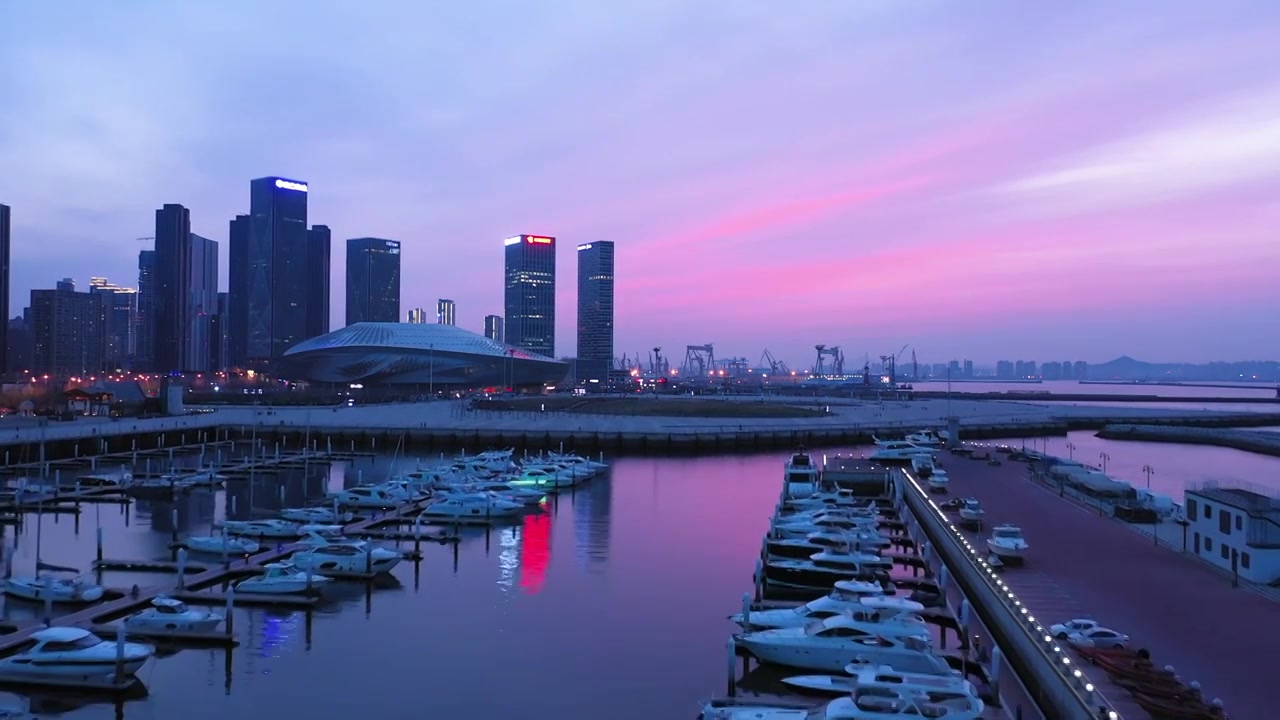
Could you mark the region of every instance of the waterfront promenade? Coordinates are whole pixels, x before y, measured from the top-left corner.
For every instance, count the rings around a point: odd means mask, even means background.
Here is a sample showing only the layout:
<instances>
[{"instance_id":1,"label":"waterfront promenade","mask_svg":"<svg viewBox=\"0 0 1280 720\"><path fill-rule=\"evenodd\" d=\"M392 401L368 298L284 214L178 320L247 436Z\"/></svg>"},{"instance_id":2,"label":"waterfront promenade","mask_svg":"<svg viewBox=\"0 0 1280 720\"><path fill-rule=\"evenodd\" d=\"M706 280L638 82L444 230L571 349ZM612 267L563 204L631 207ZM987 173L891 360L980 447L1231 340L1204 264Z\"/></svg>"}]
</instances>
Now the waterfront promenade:
<instances>
[{"instance_id":1,"label":"waterfront promenade","mask_svg":"<svg viewBox=\"0 0 1280 720\"><path fill-rule=\"evenodd\" d=\"M166 434L164 445L197 442L216 428L256 428L265 432L310 432L377 435L400 430L440 436L447 444L449 436L490 438L495 442L512 442L506 438L557 434L571 441L593 436L691 439L709 435L776 433L809 435L812 439L836 442L923 426L946 427L948 414L957 418L965 437L1035 435L1122 422L1223 426L1258 423L1259 414L1149 408L1109 407L965 399L868 402L810 399L801 406L822 411L814 417L764 418L758 412L749 417L697 417L680 411L680 398L654 399L673 409L670 415L600 415L575 412L470 410L465 400L320 407L221 406L202 413L172 417L112 420L93 416L41 425L31 418L0 419L0 447L63 441L90 441L82 453L91 454L93 439ZM722 402L750 404L766 402L755 398L738 398ZM156 447L155 440L137 447ZM1280 413L1272 421L1280 425Z\"/></svg>"}]
</instances>

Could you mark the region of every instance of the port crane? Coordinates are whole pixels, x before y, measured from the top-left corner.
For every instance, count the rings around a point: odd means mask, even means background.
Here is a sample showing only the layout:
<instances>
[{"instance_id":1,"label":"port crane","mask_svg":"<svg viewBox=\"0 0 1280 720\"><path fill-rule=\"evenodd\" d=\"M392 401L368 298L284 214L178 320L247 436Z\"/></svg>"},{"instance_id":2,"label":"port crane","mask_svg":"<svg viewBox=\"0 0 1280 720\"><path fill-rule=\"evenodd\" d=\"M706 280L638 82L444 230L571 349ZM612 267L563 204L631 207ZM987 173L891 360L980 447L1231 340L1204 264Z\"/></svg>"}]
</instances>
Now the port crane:
<instances>
[{"instance_id":1,"label":"port crane","mask_svg":"<svg viewBox=\"0 0 1280 720\"><path fill-rule=\"evenodd\" d=\"M830 375L839 376L844 374L844 356L839 346L828 347L822 344L814 345L817 354L814 369L814 376ZM831 365L827 366L826 361L827 357L831 358Z\"/></svg>"},{"instance_id":2,"label":"port crane","mask_svg":"<svg viewBox=\"0 0 1280 720\"><path fill-rule=\"evenodd\" d=\"M784 375L790 372L785 362L775 359L769 350L765 349L761 358L761 366L769 368L769 373L773 375Z\"/></svg>"},{"instance_id":3,"label":"port crane","mask_svg":"<svg viewBox=\"0 0 1280 720\"><path fill-rule=\"evenodd\" d=\"M706 377L716 366L713 343L702 345L686 345L686 356L680 372L687 377Z\"/></svg>"}]
</instances>

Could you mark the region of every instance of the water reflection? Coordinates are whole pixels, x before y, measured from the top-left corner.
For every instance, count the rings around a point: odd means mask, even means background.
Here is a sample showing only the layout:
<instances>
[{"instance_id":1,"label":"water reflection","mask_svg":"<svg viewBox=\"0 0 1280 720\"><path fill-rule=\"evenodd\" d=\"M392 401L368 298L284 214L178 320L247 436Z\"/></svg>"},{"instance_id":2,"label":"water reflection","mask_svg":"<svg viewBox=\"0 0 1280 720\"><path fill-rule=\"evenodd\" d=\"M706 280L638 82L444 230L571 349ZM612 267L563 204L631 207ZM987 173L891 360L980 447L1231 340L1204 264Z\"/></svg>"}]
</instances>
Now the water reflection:
<instances>
[{"instance_id":1,"label":"water reflection","mask_svg":"<svg viewBox=\"0 0 1280 720\"><path fill-rule=\"evenodd\" d=\"M542 590L545 580L545 576L551 557L551 530L552 518L549 513L542 512L525 516L522 525L519 559L520 569L520 589L529 594L536 594Z\"/></svg>"},{"instance_id":2,"label":"water reflection","mask_svg":"<svg viewBox=\"0 0 1280 720\"><path fill-rule=\"evenodd\" d=\"M573 494L573 520L575 535L575 554L581 567L585 567L593 563L604 563L609 559L610 530L612 506L612 483L606 474L595 479Z\"/></svg>"},{"instance_id":3,"label":"water reflection","mask_svg":"<svg viewBox=\"0 0 1280 720\"><path fill-rule=\"evenodd\" d=\"M499 578L498 584L506 594L515 587L520 564L520 528L512 526L503 528L498 531L498 545L500 549L498 555Z\"/></svg>"}]
</instances>

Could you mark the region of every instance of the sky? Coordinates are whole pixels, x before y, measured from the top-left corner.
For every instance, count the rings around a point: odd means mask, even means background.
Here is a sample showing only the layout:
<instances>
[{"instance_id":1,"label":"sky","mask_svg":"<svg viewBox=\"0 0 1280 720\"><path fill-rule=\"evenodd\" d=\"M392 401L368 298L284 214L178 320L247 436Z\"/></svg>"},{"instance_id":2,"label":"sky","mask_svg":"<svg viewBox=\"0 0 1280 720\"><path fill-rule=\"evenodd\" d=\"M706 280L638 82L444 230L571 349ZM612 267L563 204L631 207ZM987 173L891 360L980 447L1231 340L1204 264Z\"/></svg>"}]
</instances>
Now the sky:
<instances>
[{"instance_id":1,"label":"sky","mask_svg":"<svg viewBox=\"0 0 1280 720\"><path fill-rule=\"evenodd\" d=\"M690 2L672 0L409 2L205 3L64 1L0 7L0 201L13 207L13 309L26 306L30 291L70 276L83 288L91 275L134 286L139 238L154 235L154 208L176 201L191 208L193 231L219 241L225 289L228 221L248 209L250 178L277 175L310 183L309 220L334 230L332 326L343 325L344 239L367 235L403 242L402 310L455 299L459 325L481 332L484 315L502 313L503 238L521 232L558 237L557 355L575 352L577 243L616 242L616 354L645 355L656 345L677 362L687 346L714 343L717 355L758 361L765 350L797 367L812 366L815 344L840 345L850 363L914 348L921 361L1071 358L1098 363L1124 354L1157 362L1280 358L1280 5L1274 2L845 0Z\"/></svg>"}]
</instances>

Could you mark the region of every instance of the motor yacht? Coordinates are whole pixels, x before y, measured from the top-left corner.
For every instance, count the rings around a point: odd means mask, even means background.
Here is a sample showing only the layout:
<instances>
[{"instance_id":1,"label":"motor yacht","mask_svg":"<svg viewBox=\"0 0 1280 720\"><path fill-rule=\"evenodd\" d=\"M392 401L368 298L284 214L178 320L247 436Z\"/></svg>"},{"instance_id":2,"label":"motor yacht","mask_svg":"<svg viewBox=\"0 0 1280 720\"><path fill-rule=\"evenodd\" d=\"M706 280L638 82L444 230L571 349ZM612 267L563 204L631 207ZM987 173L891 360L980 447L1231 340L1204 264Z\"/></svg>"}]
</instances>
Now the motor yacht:
<instances>
[{"instance_id":1,"label":"motor yacht","mask_svg":"<svg viewBox=\"0 0 1280 720\"><path fill-rule=\"evenodd\" d=\"M189 551L209 554L250 555L259 552L261 546L258 542L247 537L234 537L224 533L219 535L188 537L182 542Z\"/></svg>"},{"instance_id":2,"label":"motor yacht","mask_svg":"<svg viewBox=\"0 0 1280 720\"><path fill-rule=\"evenodd\" d=\"M304 508L293 508L285 509L280 512L281 518L292 522L327 524L340 523L344 524L352 522L354 518L354 514L350 512L335 512L334 508L324 507L308 507Z\"/></svg>"},{"instance_id":3,"label":"motor yacht","mask_svg":"<svg viewBox=\"0 0 1280 720\"><path fill-rule=\"evenodd\" d=\"M562 477L558 470L535 467L528 467L521 470L518 475L508 480L510 484L519 487L536 487L552 493L562 488L572 487L573 483L570 479Z\"/></svg>"},{"instance_id":4,"label":"motor yacht","mask_svg":"<svg viewBox=\"0 0 1280 720\"><path fill-rule=\"evenodd\" d=\"M872 663L888 665L902 671L942 674L950 673L950 669L945 660L932 653L927 629L905 624L865 623L842 616L835 616L803 626L763 630L736 635L736 642L760 661L797 668L837 673L851 663Z\"/></svg>"},{"instance_id":5,"label":"motor yacht","mask_svg":"<svg viewBox=\"0 0 1280 720\"><path fill-rule=\"evenodd\" d=\"M418 516L425 522L447 522L453 520L478 521L488 519L512 518L522 512L526 508L523 504L495 497L485 493L469 493L463 494L447 495L430 503Z\"/></svg>"},{"instance_id":6,"label":"motor yacht","mask_svg":"<svg viewBox=\"0 0 1280 720\"><path fill-rule=\"evenodd\" d=\"M886 577L892 566L892 561L877 555L855 552L822 551L805 560L782 558L768 558L765 564L765 577L768 582L790 587L805 588L826 588L841 580L862 579L880 579Z\"/></svg>"},{"instance_id":7,"label":"motor yacht","mask_svg":"<svg viewBox=\"0 0 1280 720\"><path fill-rule=\"evenodd\" d=\"M506 472L514 468L514 464L512 460L514 449L505 449L486 451L473 456L464 456L456 459L460 462L479 467L495 472Z\"/></svg>"},{"instance_id":8,"label":"motor yacht","mask_svg":"<svg viewBox=\"0 0 1280 720\"><path fill-rule=\"evenodd\" d=\"M803 626L817 620L843 615L869 623L882 623L897 622L913 624L924 630L923 621L918 614L924 610L924 606L917 602L901 598L885 596L883 588L878 583L857 583L874 588L878 595L869 594L847 593L839 589L840 582L832 593L795 608L789 608L749 611L735 615L729 618L746 629L768 629Z\"/></svg>"},{"instance_id":9,"label":"motor yacht","mask_svg":"<svg viewBox=\"0 0 1280 720\"><path fill-rule=\"evenodd\" d=\"M939 468L935 468L927 478L927 487L930 493L946 493L949 488L949 478L945 471Z\"/></svg>"},{"instance_id":10,"label":"motor yacht","mask_svg":"<svg viewBox=\"0 0 1280 720\"><path fill-rule=\"evenodd\" d=\"M382 483L378 487L385 490L392 495L400 498L401 503L420 501L430 496L431 492L429 487L424 483L417 481L405 479L398 479Z\"/></svg>"},{"instance_id":11,"label":"motor yacht","mask_svg":"<svg viewBox=\"0 0 1280 720\"><path fill-rule=\"evenodd\" d=\"M40 678L75 679L109 679L119 672L127 677L137 673L155 651L151 646L138 643L107 641L84 629L73 627L51 627L34 632L31 637L35 644L29 649L0 659L0 676L26 677L38 682Z\"/></svg>"},{"instance_id":12,"label":"motor yacht","mask_svg":"<svg viewBox=\"0 0 1280 720\"><path fill-rule=\"evenodd\" d=\"M317 589L326 584L332 582L331 578L302 571L291 563L270 563L264 566L263 574L241 580L234 587L236 592L263 594L295 594Z\"/></svg>"},{"instance_id":13,"label":"motor yacht","mask_svg":"<svg viewBox=\"0 0 1280 720\"><path fill-rule=\"evenodd\" d=\"M988 550L1004 562L1019 562L1024 559L1028 546L1019 527L1013 525L1005 524L993 528L991 537L987 541Z\"/></svg>"},{"instance_id":14,"label":"motor yacht","mask_svg":"<svg viewBox=\"0 0 1280 720\"><path fill-rule=\"evenodd\" d=\"M907 434L904 439L918 446L927 447L941 447L946 444L948 436L945 430L941 432L931 429L925 429Z\"/></svg>"},{"instance_id":15,"label":"motor yacht","mask_svg":"<svg viewBox=\"0 0 1280 720\"><path fill-rule=\"evenodd\" d=\"M3 593L18 599L42 602L51 599L54 604L87 604L101 600L105 592L103 587L84 578L61 576L48 572L32 576L21 576L8 578L4 582ZM75 572L73 569L65 572Z\"/></svg>"},{"instance_id":16,"label":"motor yacht","mask_svg":"<svg viewBox=\"0 0 1280 720\"><path fill-rule=\"evenodd\" d=\"M936 450L932 448L922 447L906 441L887 441L877 443L878 448L869 455L870 460L884 464L899 463L910 463L913 457L922 455L932 457Z\"/></svg>"},{"instance_id":17,"label":"motor yacht","mask_svg":"<svg viewBox=\"0 0 1280 720\"><path fill-rule=\"evenodd\" d=\"M890 539L881 533L864 529L858 529L844 532L820 532L810 533L800 538L768 538L766 548L769 555L785 558L810 558L813 554L830 549L849 549L872 552L876 552L890 545Z\"/></svg>"},{"instance_id":18,"label":"motor yacht","mask_svg":"<svg viewBox=\"0 0 1280 720\"><path fill-rule=\"evenodd\" d=\"M126 466L122 466L114 472L92 473L78 477L76 482L83 486L127 487L133 483L134 479L133 473Z\"/></svg>"},{"instance_id":19,"label":"motor yacht","mask_svg":"<svg viewBox=\"0 0 1280 720\"><path fill-rule=\"evenodd\" d=\"M868 506L868 500L865 496L857 494L848 489L836 489L834 490L819 490L803 497L791 496L784 501L784 508L793 508L797 510L817 510L825 508L845 508L864 507ZM870 505L876 504L871 500Z\"/></svg>"},{"instance_id":20,"label":"motor yacht","mask_svg":"<svg viewBox=\"0 0 1280 720\"><path fill-rule=\"evenodd\" d=\"M919 478L926 478L934 472L936 468L934 459L931 455L921 454L910 457L912 470Z\"/></svg>"},{"instance_id":21,"label":"motor yacht","mask_svg":"<svg viewBox=\"0 0 1280 720\"><path fill-rule=\"evenodd\" d=\"M785 466L784 475L787 485L793 484L810 485L815 488L819 485L820 470L809 453L804 448L800 448L789 458Z\"/></svg>"},{"instance_id":22,"label":"motor yacht","mask_svg":"<svg viewBox=\"0 0 1280 720\"><path fill-rule=\"evenodd\" d=\"M194 632L213 632L225 618L219 613L191 608L181 601L164 596L158 596L152 600L152 606L126 618L123 623L125 631L137 631L158 632L171 631Z\"/></svg>"},{"instance_id":23,"label":"motor yacht","mask_svg":"<svg viewBox=\"0 0 1280 720\"><path fill-rule=\"evenodd\" d=\"M919 694L938 693L955 693L978 699L977 689L956 670L947 675L902 672L884 665L851 664L845 668L845 675L813 675L788 677L781 680L784 684L804 690L837 694L849 694L859 687L887 686L906 689Z\"/></svg>"},{"instance_id":24,"label":"motor yacht","mask_svg":"<svg viewBox=\"0 0 1280 720\"><path fill-rule=\"evenodd\" d=\"M461 483L440 488L436 492L443 495L463 494L478 492L494 494L498 498L519 503L527 507L531 507L540 504L546 497L546 493L537 487L523 486L516 486L507 482L495 481L477 481L466 483Z\"/></svg>"},{"instance_id":25,"label":"motor yacht","mask_svg":"<svg viewBox=\"0 0 1280 720\"><path fill-rule=\"evenodd\" d=\"M981 700L958 692L938 691L923 693L884 684L858 687L846 697L834 699L824 707L808 709L762 705L706 705L701 715L702 720L883 720L921 718L928 720L979 720L985 707Z\"/></svg>"},{"instance_id":26,"label":"motor yacht","mask_svg":"<svg viewBox=\"0 0 1280 720\"><path fill-rule=\"evenodd\" d=\"M961 506L959 510L959 516L962 522L973 524L979 524L985 520L985 511L980 505L979 501L974 498L966 498Z\"/></svg>"},{"instance_id":27,"label":"motor yacht","mask_svg":"<svg viewBox=\"0 0 1280 720\"><path fill-rule=\"evenodd\" d=\"M408 498L403 495L388 488L376 486L359 486L330 494L330 499L335 500L340 506L373 509L386 509L393 508L408 502Z\"/></svg>"},{"instance_id":28,"label":"motor yacht","mask_svg":"<svg viewBox=\"0 0 1280 720\"><path fill-rule=\"evenodd\" d=\"M358 577L388 572L402 561L403 556L397 552L368 545L362 547L351 544L328 543L297 552L291 558L292 564L301 571L333 577L353 576Z\"/></svg>"},{"instance_id":29,"label":"motor yacht","mask_svg":"<svg viewBox=\"0 0 1280 720\"><path fill-rule=\"evenodd\" d=\"M874 530L878 524L877 518L829 511L823 511L818 513L789 515L778 518L773 525L772 532L775 537L803 537L815 532L846 532L858 530Z\"/></svg>"},{"instance_id":30,"label":"motor yacht","mask_svg":"<svg viewBox=\"0 0 1280 720\"><path fill-rule=\"evenodd\" d=\"M299 536L299 524L279 519L262 519L264 520L223 521L219 525L223 533L227 534L258 538L291 539Z\"/></svg>"}]
</instances>

